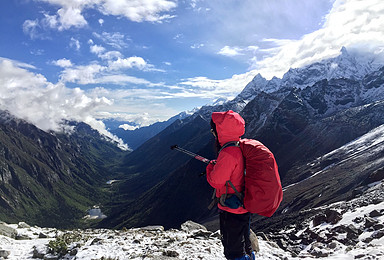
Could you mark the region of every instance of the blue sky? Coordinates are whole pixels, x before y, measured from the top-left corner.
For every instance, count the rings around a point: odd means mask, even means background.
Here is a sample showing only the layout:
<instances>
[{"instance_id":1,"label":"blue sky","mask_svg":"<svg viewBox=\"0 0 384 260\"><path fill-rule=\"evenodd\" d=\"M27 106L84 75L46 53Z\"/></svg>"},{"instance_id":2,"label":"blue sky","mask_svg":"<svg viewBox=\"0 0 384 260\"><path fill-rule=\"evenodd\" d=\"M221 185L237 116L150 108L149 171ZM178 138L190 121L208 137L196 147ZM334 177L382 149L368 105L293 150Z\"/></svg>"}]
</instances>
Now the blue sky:
<instances>
[{"instance_id":1,"label":"blue sky","mask_svg":"<svg viewBox=\"0 0 384 260\"><path fill-rule=\"evenodd\" d=\"M227 0L141 0L5 0L0 2L0 109L7 109L16 115L34 123L44 130L62 128L62 119L82 120L98 128L102 128L101 118L116 118L146 125L159 120L165 120L179 112L201 106L222 97L234 98L258 72L268 79L274 76L280 77L291 67L299 67L318 60L338 55L342 46L383 54L384 5L381 0Z\"/></svg>"}]
</instances>

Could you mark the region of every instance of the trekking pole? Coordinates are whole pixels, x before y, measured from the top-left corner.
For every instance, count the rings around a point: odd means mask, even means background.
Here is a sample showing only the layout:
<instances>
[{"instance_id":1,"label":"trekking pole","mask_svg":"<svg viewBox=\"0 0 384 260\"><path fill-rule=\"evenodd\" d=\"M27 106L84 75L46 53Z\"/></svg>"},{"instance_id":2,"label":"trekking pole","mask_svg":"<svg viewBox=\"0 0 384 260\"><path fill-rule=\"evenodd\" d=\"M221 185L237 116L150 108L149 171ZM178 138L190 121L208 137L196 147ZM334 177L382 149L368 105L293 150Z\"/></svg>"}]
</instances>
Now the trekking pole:
<instances>
[{"instance_id":1,"label":"trekking pole","mask_svg":"<svg viewBox=\"0 0 384 260\"><path fill-rule=\"evenodd\" d=\"M208 164L212 161L199 155L184 149L179 147L176 145L172 145L170 148L173 150L179 151L184 153L194 158L207 164ZM207 173L203 172L198 176L202 176L206 174Z\"/></svg>"},{"instance_id":2,"label":"trekking pole","mask_svg":"<svg viewBox=\"0 0 384 260\"><path fill-rule=\"evenodd\" d=\"M210 160L199 155L184 149L177 146L178 145L173 145L170 147L172 150L176 150L184 153L194 158L207 164L209 164L211 160Z\"/></svg>"}]
</instances>

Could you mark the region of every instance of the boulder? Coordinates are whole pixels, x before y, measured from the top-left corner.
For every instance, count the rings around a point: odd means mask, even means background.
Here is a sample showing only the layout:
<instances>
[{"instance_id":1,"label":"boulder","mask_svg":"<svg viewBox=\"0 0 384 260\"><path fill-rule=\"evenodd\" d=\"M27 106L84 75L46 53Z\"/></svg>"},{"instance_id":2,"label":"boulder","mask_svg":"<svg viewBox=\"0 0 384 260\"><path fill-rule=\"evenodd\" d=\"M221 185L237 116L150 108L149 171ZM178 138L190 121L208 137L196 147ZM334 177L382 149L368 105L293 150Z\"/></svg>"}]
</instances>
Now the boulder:
<instances>
[{"instance_id":1,"label":"boulder","mask_svg":"<svg viewBox=\"0 0 384 260\"><path fill-rule=\"evenodd\" d=\"M18 224L18 228L30 228L30 225L26 224L28 223L23 222L19 222Z\"/></svg>"},{"instance_id":2,"label":"boulder","mask_svg":"<svg viewBox=\"0 0 384 260\"><path fill-rule=\"evenodd\" d=\"M0 234L11 238L15 239L17 235L17 230L14 228L10 226L4 222L0 222Z\"/></svg>"},{"instance_id":3,"label":"boulder","mask_svg":"<svg viewBox=\"0 0 384 260\"><path fill-rule=\"evenodd\" d=\"M10 251L4 250L0 250L0 258L2 259L4 259L2 258L7 259L10 254Z\"/></svg>"},{"instance_id":4,"label":"boulder","mask_svg":"<svg viewBox=\"0 0 384 260\"><path fill-rule=\"evenodd\" d=\"M158 231L162 232L164 231L164 227L162 226L148 226L140 228L141 230L148 231Z\"/></svg>"},{"instance_id":5,"label":"boulder","mask_svg":"<svg viewBox=\"0 0 384 260\"><path fill-rule=\"evenodd\" d=\"M325 213L327 220L328 223L335 224L339 222L342 218L342 214L335 210L331 209L327 209L325 212Z\"/></svg>"},{"instance_id":6,"label":"boulder","mask_svg":"<svg viewBox=\"0 0 384 260\"><path fill-rule=\"evenodd\" d=\"M188 221L184 223L181 226L181 230L188 233L191 232L195 230L202 230L206 231L207 229L203 225L196 223L192 221Z\"/></svg>"},{"instance_id":7,"label":"boulder","mask_svg":"<svg viewBox=\"0 0 384 260\"><path fill-rule=\"evenodd\" d=\"M313 218L313 226L317 226L325 222L327 222L327 216L323 213L321 213L317 215Z\"/></svg>"}]
</instances>

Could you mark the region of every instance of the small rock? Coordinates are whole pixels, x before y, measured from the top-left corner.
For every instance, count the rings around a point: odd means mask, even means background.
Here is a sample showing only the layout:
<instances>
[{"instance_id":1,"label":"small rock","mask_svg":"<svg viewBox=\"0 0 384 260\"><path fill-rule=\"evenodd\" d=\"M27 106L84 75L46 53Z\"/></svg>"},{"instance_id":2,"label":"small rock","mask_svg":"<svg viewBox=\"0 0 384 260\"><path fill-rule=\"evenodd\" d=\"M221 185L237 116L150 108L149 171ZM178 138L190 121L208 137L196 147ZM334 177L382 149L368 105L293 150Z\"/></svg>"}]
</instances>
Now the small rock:
<instances>
[{"instance_id":1,"label":"small rock","mask_svg":"<svg viewBox=\"0 0 384 260\"><path fill-rule=\"evenodd\" d=\"M373 239L372 237L370 237L363 239L362 242L367 243L367 244L371 242Z\"/></svg>"},{"instance_id":2,"label":"small rock","mask_svg":"<svg viewBox=\"0 0 384 260\"><path fill-rule=\"evenodd\" d=\"M91 243L90 245L97 245L102 244L102 239L98 238L94 238Z\"/></svg>"},{"instance_id":3,"label":"small rock","mask_svg":"<svg viewBox=\"0 0 384 260\"><path fill-rule=\"evenodd\" d=\"M279 247L284 250L286 250L288 247L288 245L284 239L278 239L276 242Z\"/></svg>"},{"instance_id":4,"label":"small rock","mask_svg":"<svg viewBox=\"0 0 384 260\"><path fill-rule=\"evenodd\" d=\"M253 231L254 230L250 229L250 238L252 250L256 252L257 254L260 250L258 239L256 235Z\"/></svg>"},{"instance_id":5,"label":"small rock","mask_svg":"<svg viewBox=\"0 0 384 260\"><path fill-rule=\"evenodd\" d=\"M173 257L178 257L179 255L179 253L175 251L171 250L166 250L168 251L164 251L163 254L164 256Z\"/></svg>"},{"instance_id":6,"label":"small rock","mask_svg":"<svg viewBox=\"0 0 384 260\"><path fill-rule=\"evenodd\" d=\"M367 228L373 227L374 225L378 223L378 221L377 220L370 217L367 217L366 216L365 221L364 227Z\"/></svg>"},{"instance_id":7,"label":"small rock","mask_svg":"<svg viewBox=\"0 0 384 260\"><path fill-rule=\"evenodd\" d=\"M11 238L16 238L17 234L16 228L15 230L14 228L9 226L5 223L4 222L0 222L0 234Z\"/></svg>"},{"instance_id":8,"label":"small rock","mask_svg":"<svg viewBox=\"0 0 384 260\"><path fill-rule=\"evenodd\" d=\"M351 224L346 227L347 234L347 238L350 239L357 239L359 236L361 232L361 231L357 229L354 225Z\"/></svg>"},{"instance_id":9,"label":"small rock","mask_svg":"<svg viewBox=\"0 0 384 260\"><path fill-rule=\"evenodd\" d=\"M335 224L339 222L342 218L342 216L338 211L330 209L327 209L325 212L327 220L327 222L332 223L330 224Z\"/></svg>"},{"instance_id":10,"label":"small rock","mask_svg":"<svg viewBox=\"0 0 384 260\"><path fill-rule=\"evenodd\" d=\"M363 222L364 221L364 217L357 217L351 221L353 221L353 222L358 224L359 223Z\"/></svg>"},{"instance_id":11,"label":"small rock","mask_svg":"<svg viewBox=\"0 0 384 260\"><path fill-rule=\"evenodd\" d=\"M17 234L15 238L17 240L30 240L32 239L28 236L24 234Z\"/></svg>"},{"instance_id":12,"label":"small rock","mask_svg":"<svg viewBox=\"0 0 384 260\"><path fill-rule=\"evenodd\" d=\"M373 228L375 230L379 230L384 228L384 225L380 223L378 223L374 225Z\"/></svg>"},{"instance_id":13,"label":"small rock","mask_svg":"<svg viewBox=\"0 0 384 260\"><path fill-rule=\"evenodd\" d=\"M47 248L44 246L34 246L33 249L33 254L32 258L36 258L43 259L44 257L47 253Z\"/></svg>"},{"instance_id":14,"label":"small rock","mask_svg":"<svg viewBox=\"0 0 384 260\"><path fill-rule=\"evenodd\" d=\"M327 216L325 214L321 213L317 215L313 218L313 226L317 226L325 222L327 222Z\"/></svg>"},{"instance_id":15,"label":"small rock","mask_svg":"<svg viewBox=\"0 0 384 260\"><path fill-rule=\"evenodd\" d=\"M369 217L373 217L372 218L381 216L382 214L378 211L376 209L374 210L369 213Z\"/></svg>"},{"instance_id":16,"label":"small rock","mask_svg":"<svg viewBox=\"0 0 384 260\"><path fill-rule=\"evenodd\" d=\"M206 238L206 239L210 237L212 234L212 232L199 229L200 230L196 230L193 232L191 237L194 238Z\"/></svg>"},{"instance_id":17,"label":"small rock","mask_svg":"<svg viewBox=\"0 0 384 260\"><path fill-rule=\"evenodd\" d=\"M18 224L18 228L30 228L30 225L26 224L28 223L23 222L19 222Z\"/></svg>"},{"instance_id":18,"label":"small rock","mask_svg":"<svg viewBox=\"0 0 384 260\"><path fill-rule=\"evenodd\" d=\"M372 235L373 238L378 239L384 236L384 231L380 230L376 232Z\"/></svg>"},{"instance_id":19,"label":"small rock","mask_svg":"<svg viewBox=\"0 0 384 260\"><path fill-rule=\"evenodd\" d=\"M0 259L1 257L6 259L7 257L8 259L8 255L9 256L11 252L6 250L0 250Z\"/></svg>"},{"instance_id":20,"label":"small rock","mask_svg":"<svg viewBox=\"0 0 384 260\"><path fill-rule=\"evenodd\" d=\"M69 252L70 256L74 256L78 253L78 249L76 248L72 248L74 249L70 250L70 254Z\"/></svg>"},{"instance_id":21,"label":"small rock","mask_svg":"<svg viewBox=\"0 0 384 260\"><path fill-rule=\"evenodd\" d=\"M45 234L41 232L40 232L38 236L38 238L46 238L49 237Z\"/></svg>"},{"instance_id":22,"label":"small rock","mask_svg":"<svg viewBox=\"0 0 384 260\"><path fill-rule=\"evenodd\" d=\"M164 227L162 226L148 226L140 228L141 230L150 231L159 231L163 232L164 231Z\"/></svg>"},{"instance_id":23,"label":"small rock","mask_svg":"<svg viewBox=\"0 0 384 260\"><path fill-rule=\"evenodd\" d=\"M43 259L46 260L58 260L58 256L50 254L46 254L48 255L45 255Z\"/></svg>"},{"instance_id":24,"label":"small rock","mask_svg":"<svg viewBox=\"0 0 384 260\"><path fill-rule=\"evenodd\" d=\"M206 231L207 229L203 225L196 223L192 221L188 221L184 223L181 226L181 230L188 233L189 232L191 232L195 230L202 230Z\"/></svg>"}]
</instances>

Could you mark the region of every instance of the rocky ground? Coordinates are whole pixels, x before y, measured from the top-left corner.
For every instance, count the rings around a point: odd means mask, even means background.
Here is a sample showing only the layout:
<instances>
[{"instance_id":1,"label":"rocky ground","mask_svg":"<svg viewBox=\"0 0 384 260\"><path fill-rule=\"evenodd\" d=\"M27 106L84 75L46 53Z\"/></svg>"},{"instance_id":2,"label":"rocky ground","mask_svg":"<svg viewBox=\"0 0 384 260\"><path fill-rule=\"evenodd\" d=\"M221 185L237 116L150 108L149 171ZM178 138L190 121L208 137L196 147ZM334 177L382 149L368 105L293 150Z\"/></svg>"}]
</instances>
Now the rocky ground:
<instances>
[{"instance_id":1,"label":"rocky ground","mask_svg":"<svg viewBox=\"0 0 384 260\"><path fill-rule=\"evenodd\" d=\"M350 257L342 259L384 259L384 187L383 183L376 183L371 185L367 189L362 195L350 201L336 203L329 206L313 209L301 212L304 215L308 214L313 216L297 225L291 225L286 227L278 233L273 234L269 234L270 239L276 242L280 248L290 252L293 257L319 257L333 259L340 259L336 256L343 255ZM317 211L314 215L310 211Z\"/></svg>"},{"instance_id":2,"label":"rocky ground","mask_svg":"<svg viewBox=\"0 0 384 260\"><path fill-rule=\"evenodd\" d=\"M105 229L69 230L62 230L32 226L22 222L18 224L0 223L0 259L86 259L104 260L121 259L212 259L216 260L224 259L219 232L210 232L204 227L189 220L178 229L165 230L160 226L153 226L140 228L116 230ZM299 224L286 226L278 232L265 234L261 232L257 233L261 250L257 253L258 259L312 259L316 258L329 259L384 259L384 184L379 182L369 187L359 197L347 202L340 202L328 206L301 212L301 214L311 216Z\"/></svg>"}]
</instances>

